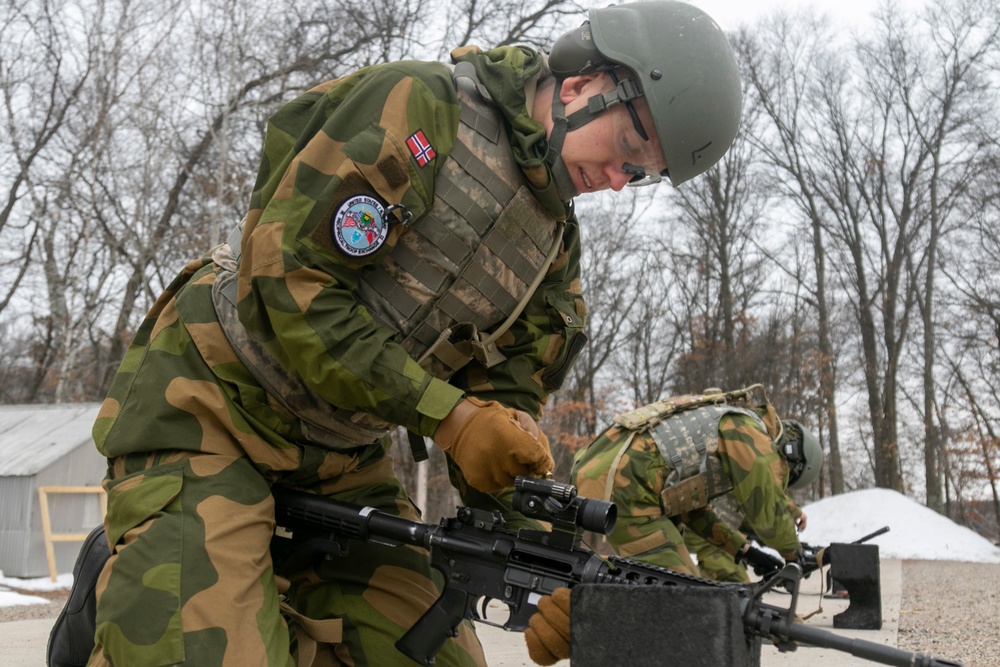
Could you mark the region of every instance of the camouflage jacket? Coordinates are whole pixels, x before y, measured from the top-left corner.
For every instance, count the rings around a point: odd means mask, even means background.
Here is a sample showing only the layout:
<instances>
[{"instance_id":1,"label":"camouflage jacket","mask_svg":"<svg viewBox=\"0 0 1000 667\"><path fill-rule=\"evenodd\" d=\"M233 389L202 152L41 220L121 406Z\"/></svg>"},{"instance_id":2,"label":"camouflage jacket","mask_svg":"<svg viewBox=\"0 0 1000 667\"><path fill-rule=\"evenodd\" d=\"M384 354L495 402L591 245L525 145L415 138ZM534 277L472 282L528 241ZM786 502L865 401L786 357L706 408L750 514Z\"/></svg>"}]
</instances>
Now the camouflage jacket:
<instances>
[{"instance_id":1,"label":"camouflage jacket","mask_svg":"<svg viewBox=\"0 0 1000 667\"><path fill-rule=\"evenodd\" d=\"M374 321L352 294L365 267L379 261L391 248L399 227L391 225L383 246L364 258L347 256L331 239L331 218L345 200L367 195L387 206L403 206L417 226L434 201L436 170L455 142L459 107L450 69L442 63L402 62L373 66L315 88L282 107L270 118L243 238L238 309L241 322L283 364L334 406L365 412L428 437L465 393L493 399L536 416L572 361L569 342L582 332L585 311L579 285L579 228L570 213L559 254L517 320L496 343L508 360L487 370L473 363L445 382L429 375L393 339L394 332ZM210 253L186 266L153 305L126 354L93 430L98 449L107 456L171 449L247 453L263 467L285 469L299 465L294 446L305 444L297 420L271 399L238 360L220 328L210 296L217 270ZM546 148L544 128L530 118L525 92L543 72L543 57L527 49L506 47L483 53L476 49L456 50L456 58L473 61L482 82L503 112L508 139L540 202L556 215L567 211L545 186L540 159ZM413 150L413 136L431 152Z\"/></svg>"},{"instance_id":2,"label":"camouflage jacket","mask_svg":"<svg viewBox=\"0 0 1000 667\"><path fill-rule=\"evenodd\" d=\"M649 432L634 432L617 425L607 430L575 457L572 478L582 496L604 498L609 473L615 475L610 499L618 505L618 522L608 540L618 553L658 564L657 558L672 558L677 534L674 521L664 515L660 497L673 470L664 459ZM760 421L742 413L731 413L723 416L718 425L719 445L716 454L725 475L733 484L732 494L740 510L747 518L746 524L768 545L787 558L794 558L801 549L784 490L788 470ZM709 504L673 518L732 555L747 539L717 515ZM631 441L619 457L623 446L630 437ZM670 566L671 562L665 559L663 565Z\"/></svg>"}]
</instances>

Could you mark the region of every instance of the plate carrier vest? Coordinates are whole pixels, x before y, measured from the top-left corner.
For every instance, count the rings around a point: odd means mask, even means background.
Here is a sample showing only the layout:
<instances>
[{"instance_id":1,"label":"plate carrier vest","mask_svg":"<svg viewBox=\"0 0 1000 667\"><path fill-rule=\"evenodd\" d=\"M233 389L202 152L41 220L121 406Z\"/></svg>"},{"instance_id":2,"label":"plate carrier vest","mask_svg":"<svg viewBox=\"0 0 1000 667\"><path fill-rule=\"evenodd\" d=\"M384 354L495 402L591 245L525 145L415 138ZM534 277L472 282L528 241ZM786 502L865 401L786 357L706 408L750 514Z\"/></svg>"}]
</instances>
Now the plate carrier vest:
<instances>
[{"instance_id":1,"label":"plate carrier vest","mask_svg":"<svg viewBox=\"0 0 1000 667\"><path fill-rule=\"evenodd\" d=\"M686 512L704 507L712 500L723 496L733 489L732 483L724 473L719 458L713 455L718 451L719 443L718 427L723 415L737 413L751 417L767 432L764 422L753 410L727 404L726 400L747 395L754 387L734 392L690 395L667 398L619 416L615 421L621 427L636 434L645 433L649 435L671 470L666 479L660 495L661 507L664 516L674 517Z\"/></svg>"},{"instance_id":2,"label":"plate carrier vest","mask_svg":"<svg viewBox=\"0 0 1000 667\"><path fill-rule=\"evenodd\" d=\"M516 319L549 270L561 246L564 224L543 208L529 190L506 137L502 117L469 63L458 63L452 73L461 107L456 142L435 180L435 197L430 211L405 229L390 252L365 272L354 295L376 321L396 332L395 340L430 374L445 381L474 358L488 368L505 360L495 343ZM328 403L296 375L282 367L258 340L252 337L239 320L236 308L237 274L243 226L241 222L212 256L221 269L213 286L213 301L222 329L240 359L270 396L298 418L305 439L337 451L375 443L397 426L367 413L342 409ZM428 457L422 440L411 435L411 446L418 461Z\"/></svg>"}]
</instances>

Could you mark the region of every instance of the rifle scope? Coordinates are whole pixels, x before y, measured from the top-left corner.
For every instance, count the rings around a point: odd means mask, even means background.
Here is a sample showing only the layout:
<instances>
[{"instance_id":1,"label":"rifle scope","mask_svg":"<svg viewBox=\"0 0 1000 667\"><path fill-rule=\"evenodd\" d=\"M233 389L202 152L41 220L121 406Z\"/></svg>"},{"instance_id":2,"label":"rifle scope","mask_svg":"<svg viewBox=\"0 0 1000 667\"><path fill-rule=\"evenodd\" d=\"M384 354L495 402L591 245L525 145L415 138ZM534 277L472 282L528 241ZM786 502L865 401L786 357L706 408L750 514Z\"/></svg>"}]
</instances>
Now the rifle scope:
<instances>
[{"instance_id":1,"label":"rifle scope","mask_svg":"<svg viewBox=\"0 0 1000 667\"><path fill-rule=\"evenodd\" d=\"M617 509L614 503L595 499L579 497L576 489L573 485L542 479L520 476L515 479L515 491L513 501L513 509L528 516L550 522L557 528L573 530L581 529L606 535L613 529L617 518Z\"/></svg>"}]
</instances>

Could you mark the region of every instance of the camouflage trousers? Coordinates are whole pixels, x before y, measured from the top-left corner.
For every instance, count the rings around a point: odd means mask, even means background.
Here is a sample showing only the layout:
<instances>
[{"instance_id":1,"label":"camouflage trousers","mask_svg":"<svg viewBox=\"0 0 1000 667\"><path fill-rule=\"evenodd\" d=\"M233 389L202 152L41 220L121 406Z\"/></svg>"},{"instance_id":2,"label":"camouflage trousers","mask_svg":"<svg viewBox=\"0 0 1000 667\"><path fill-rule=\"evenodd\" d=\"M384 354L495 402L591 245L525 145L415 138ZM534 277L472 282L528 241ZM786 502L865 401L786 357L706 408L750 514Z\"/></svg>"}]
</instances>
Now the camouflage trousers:
<instances>
[{"instance_id":1,"label":"camouflage trousers","mask_svg":"<svg viewBox=\"0 0 1000 667\"><path fill-rule=\"evenodd\" d=\"M105 524L112 555L99 578L96 643L90 666L153 667L166 665L294 667L297 653L297 623L288 624L279 609L280 597L268 549L275 523L269 482L246 457L179 453L170 460L105 481L109 508ZM292 582L286 599L297 612L311 619L342 618L343 638L339 644L320 644L314 665L377 666L415 664L394 649L394 644L438 597L443 584L423 549L351 543L349 556L333 558L305 571L281 574ZM391 457L384 456L322 484L326 495L411 519L420 517L393 474ZM487 664L471 623L465 622L436 656L437 664L463 666Z\"/></svg>"},{"instance_id":2,"label":"camouflage trousers","mask_svg":"<svg viewBox=\"0 0 1000 667\"><path fill-rule=\"evenodd\" d=\"M710 543L693 531L689 529L684 531L684 539L689 551L695 555L702 578L703 577L726 582L750 582L749 576L744 566L735 562L734 558L723 549Z\"/></svg>"}]
</instances>

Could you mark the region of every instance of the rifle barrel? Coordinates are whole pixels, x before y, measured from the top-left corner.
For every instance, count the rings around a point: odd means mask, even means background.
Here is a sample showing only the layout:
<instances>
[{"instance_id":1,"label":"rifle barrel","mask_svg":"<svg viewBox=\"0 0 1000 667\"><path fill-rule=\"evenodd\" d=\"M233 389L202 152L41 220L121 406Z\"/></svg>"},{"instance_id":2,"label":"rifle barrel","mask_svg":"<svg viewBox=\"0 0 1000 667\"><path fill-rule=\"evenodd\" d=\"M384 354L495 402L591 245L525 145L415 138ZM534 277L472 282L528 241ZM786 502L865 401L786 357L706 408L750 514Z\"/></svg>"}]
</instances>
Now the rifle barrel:
<instances>
[{"instance_id":1,"label":"rifle barrel","mask_svg":"<svg viewBox=\"0 0 1000 667\"><path fill-rule=\"evenodd\" d=\"M885 526L851 543L853 544L862 544L874 538L890 531L890 526Z\"/></svg>"},{"instance_id":2,"label":"rifle barrel","mask_svg":"<svg viewBox=\"0 0 1000 667\"><path fill-rule=\"evenodd\" d=\"M791 640L816 647L825 648L846 652L857 657L887 665L902 667L962 667L962 663L938 659L921 653L913 653L869 641L844 637L825 630L794 622L788 629L788 635Z\"/></svg>"}]
</instances>

